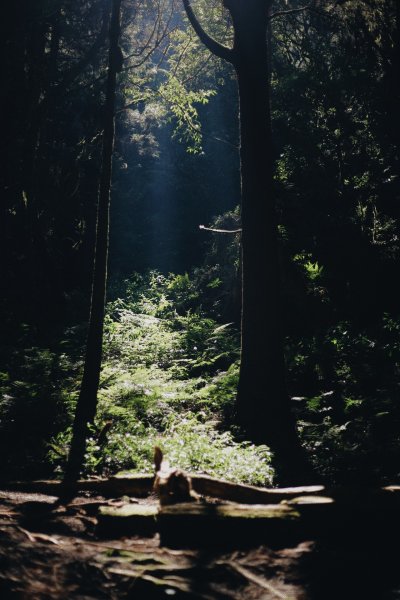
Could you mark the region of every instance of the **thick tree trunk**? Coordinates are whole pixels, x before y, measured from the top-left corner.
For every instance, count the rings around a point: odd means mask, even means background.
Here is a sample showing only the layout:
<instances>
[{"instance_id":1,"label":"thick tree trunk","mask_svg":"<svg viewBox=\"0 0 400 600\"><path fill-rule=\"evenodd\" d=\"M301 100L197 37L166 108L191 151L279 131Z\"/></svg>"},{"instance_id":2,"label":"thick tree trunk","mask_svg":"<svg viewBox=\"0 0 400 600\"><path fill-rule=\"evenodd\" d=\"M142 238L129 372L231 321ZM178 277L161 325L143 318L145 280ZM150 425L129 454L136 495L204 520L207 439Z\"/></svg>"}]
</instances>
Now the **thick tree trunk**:
<instances>
[{"instance_id":1,"label":"thick tree trunk","mask_svg":"<svg viewBox=\"0 0 400 600\"><path fill-rule=\"evenodd\" d=\"M275 463L280 480L303 480L307 467L297 435L285 383L285 365L283 349L278 245L273 184L273 156L269 88L268 26L272 0L223 0L231 15L234 29L234 42L232 50L220 44L205 32L193 12L189 0L183 0L184 8L195 31L211 52L235 65L238 81L240 105L242 207L242 284L241 361L237 401L238 420L251 440L269 445L275 455Z\"/></svg>"},{"instance_id":2,"label":"thick tree trunk","mask_svg":"<svg viewBox=\"0 0 400 600\"><path fill-rule=\"evenodd\" d=\"M280 470L297 462L296 456L300 455L300 447L296 435L294 421L291 415L285 380L285 366L283 348L278 246L273 183L273 153L269 93L269 61L267 39L268 13L264 3L259 2L253 8L253 14L238 14L235 23L235 47L237 54L235 65L238 79L240 106L242 204L242 258L243 262L241 362L237 402L238 416L248 435L255 443L267 443L274 452Z\"/></svg>"},{"instance_id":3,"label":"thick tree trunk","mask_svg":"<svg viewBox=\"0 0 400 600\"><path fill-rule=\"evenodd\" d=\"M241 114L241 160L242 194L242 345L238 406L242 423L246 425L254 440L259 442L266 441L266 417L274 405L281 412L282 399L286 397L284 365L281 334L278 256L275 212L272 185L270 133L266 106L263 101L265 77L260 81L249 81L248 73L238 73Z\"/></svg>"},{"instance_id":4,"label":"thick tree trunk","mask_svg":"<svg viewBox=\"0 0 400 600\"><path fill-rule=\"evenodd\" d=\"M113 0L113 5L110 29L109 61L104 119L103 147L102 156L102 168L99 189L94 268L90 316L83 379L76 409L70 453L64 480L67 484L77 480L83 465L88 430L88 425L94 421L97 405L97 397L100 377L104 320L107 273L110 197L115 124L115 97L117 72L121 69L118 63L120 24L121 0Z\"/></svg>"}]
</instances>

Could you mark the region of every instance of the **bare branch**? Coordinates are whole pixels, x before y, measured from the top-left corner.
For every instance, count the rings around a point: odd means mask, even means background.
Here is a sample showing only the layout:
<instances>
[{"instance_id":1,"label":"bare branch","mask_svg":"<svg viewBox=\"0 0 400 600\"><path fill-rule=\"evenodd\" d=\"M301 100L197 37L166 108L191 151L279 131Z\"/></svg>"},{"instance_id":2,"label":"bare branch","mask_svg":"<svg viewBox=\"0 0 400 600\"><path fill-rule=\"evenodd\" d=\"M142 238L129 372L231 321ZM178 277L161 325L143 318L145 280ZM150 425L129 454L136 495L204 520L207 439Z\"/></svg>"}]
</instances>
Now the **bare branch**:
<instances>
[{"instance_id":1,"label":"bare branch","mask_svg":"<svg viewBox=\"0 0 400 600\"><path fill-rule=\"evenodd\" d=\"M233 561L225 563L249 581L257 585L261 588L267 591L275 597L284 600L288 597L284 594L279 590L273 586L270 582L263 578L253 573L248 569L241 565Z\"/></svg>"},{"instance_id":2,"label":"bare branch","mask_svg":"<svg viewBox=\"0 0 400 600\"><path fill-rule=\"evenodd\" d=\"M212 53L228 62L233 63L234 61L234 50L225 46L217 41L208 34L204 30L194 13L189 0L182 0L185 11L190 22L193 28L202 42Z\"/></svg>"},{"instance_id":3,"label":"bare branch","mask_svg":"<svg viewBox=\"0 0 400 600\"><path fill-rule=\"evenodd\" d=\"M312 8L314 3L310 2L309 4L298 8L279 11L273 13L269 16L269 20L272 20L277 17L300 13L301 12L303 12Z\"/></svg>"},{"instance_id":4,"label":"bare branch","mask_svg":"<svg viewBox=\"0 0 400 600\"><path fill-rule=\"evenodd\" d=\"M241 228L234 230L229 230L213 228L210 228L203 225L199 225L199 229L213 232L218 233L222 233L235 234L243 232Z\"/></svg>"}]
</instances>

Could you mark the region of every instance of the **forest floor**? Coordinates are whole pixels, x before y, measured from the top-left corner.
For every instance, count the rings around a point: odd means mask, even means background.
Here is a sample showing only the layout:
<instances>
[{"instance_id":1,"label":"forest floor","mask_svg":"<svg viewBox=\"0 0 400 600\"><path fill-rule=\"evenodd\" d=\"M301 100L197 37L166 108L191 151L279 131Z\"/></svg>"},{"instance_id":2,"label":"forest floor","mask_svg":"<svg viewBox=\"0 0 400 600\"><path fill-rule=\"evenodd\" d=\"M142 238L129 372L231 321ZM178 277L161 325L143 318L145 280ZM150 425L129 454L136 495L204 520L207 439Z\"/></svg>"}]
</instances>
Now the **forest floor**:
<instances>
[{"instance_id":1,"label":"forest floor","mask_svg":"<svg viewBox=\"0 0 400 600\"><path fill-rule=\"evenodd\" d=\"M98 506L120 506L124 500L81 494L66 506L56 504L57 497L43 494L0 491L0 599L5 600L9 598L39 600L68 599L93 600L134 598L140 600L158 600L164 598L186 599L247 600L359 599L372 598L379 600L400 598L399 552L386 545L345 540L323 541L304 539L291 545L220 549L210 530L210 543L203 549L169 548L161 546L158 533L147 537L101 537L97 528ZM144 504L155 503L154 498L131 499L131 503Z\"/></svg>"}]
</instances>

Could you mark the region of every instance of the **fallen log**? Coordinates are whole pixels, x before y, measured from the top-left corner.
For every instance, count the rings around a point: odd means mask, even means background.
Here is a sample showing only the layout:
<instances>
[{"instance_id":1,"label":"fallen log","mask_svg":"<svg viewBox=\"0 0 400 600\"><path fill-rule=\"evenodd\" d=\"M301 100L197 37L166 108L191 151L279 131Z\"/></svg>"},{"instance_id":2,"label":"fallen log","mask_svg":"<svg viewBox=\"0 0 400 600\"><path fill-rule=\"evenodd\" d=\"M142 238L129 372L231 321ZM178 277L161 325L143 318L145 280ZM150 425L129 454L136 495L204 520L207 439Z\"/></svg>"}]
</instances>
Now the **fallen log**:
<instances>
[{"instance_id":1,"label":"fallen log","mask_svg":"<svg viewBox=\"0 0 400 600\"><path fill-rule=\"evenodd\" d=\"M188 503L160 507L157 519L157 525L160 535L161 544L172 548L185 547L230 547L251 546L259 544L267 544L271 546L289 543L299 540L301 530L300 513L292 507L276 504L271 505L219 504Z\"/></svg>"},{"instance_id":2,"label":"fallen log","mask_svg":"<svg viewBox=\"0 0 400 600\"><path fill-rule=\"evenodd\" d=\"M118 497L126 495L137 497L146 497L152 492L154 476L146 474L135 474L128 477L121 477L117 476L108 478L98 478L94 479L80 480L74 484L69 484L69 489L75 493L86 492L102 495L106 497ZM35 481L27 481L8 482L0 483L0 489L11 491L30 493L38 493L56 496L60 496L63 489L63 485L61 481L49 480L39 480Z\"/></svg>"},{"instance_id":3,"label":"fallen log","mask_svg":"<svg viewBox=\"0 0 400 600\"><path fill-rule=\"evenodd\" d=\"M109 535L112 537L119 535L123 536L134 535L151 536L155 534L157 530L157 523L156 519L159 511L158 506L159 505L155 504L138 505L127 504L118 508L107 506L100 507L98 515L98 521L97 530L99 534L106 537Z\"/></svg>"},{"instance_id":4,"label":"fallen log","mask_svg":"<svg viewBox=\"0 0 400 600\"><path fill-rule=\"evenodd\" d=\"M194 491L202 496L207 496L247 504L271 504L291 499L304 494L309 495L324 493L325 488L319 485L288 488L261 488L248 485L229 482L204 475L190 475ZM109 497L117 497L125 495L136 497L145 497L153 492L154 476L145 474L137 474L109 477L111 478L80 480L72 487L75 492L88 492ZM14 491L45 494L59 496L62 490L62 482L56 481L39 480L30 482L8 482L0 485L0 489Z\"/></svg>"},{"instance_id":5,"label":"fallen log","mask_svg":"<svg viewBox=\"0 0 400 600\"><path fill-rule=\"evenodd\" d=\"M218 479L203 475L191 475L193 489L199 494L204 496L208 496L245 504L272 504L291 499L304 494L310 495L323 493L325 488L320 485L283 488L263 488L242 484L238 484Z\"/></svg>"},{"instance_id":6,"label":"fallen log","mask_svg":"<svg viewBox=\"0 0 400 600\"><path fill-rule=\"evenodd\" d=\"M100 533L109 534L136 535L144 532L150 536L159 531L162 544L170 547L241 546L264 544L271 546L289 544L307 539L342 539L381 543L387 539L394 540L400 535L399 499L394 503L382 492L360 496L355 500L351 493L347 498L342 491L338 498L330 496L301 496L275 504L250 504L198 502L159 506L155 504L143 506L130 504L120 508L107 507L101 508L98 517Z\"/></svg>"},{"instance_id":7,"label":"fallen log","mask_svg":"<svg viewBox=\"0 0 400 600\"><path fill-rule=\"evenodd\" d=\"M281 488L264 488L230 482L203 475L190 475L194 491L202 496L222 499L243 504L275 504L304 496L326 496L334 498L342 503L359 502L382 506L390 505L394 507L400 505L400 486L395 485L378 488L360 488L342 487L328 488L321 485ZM113 498L124 496L143 498L149 496L153 491L154 476L147 474L134 474L132 475L118 475L113 477L82 480L78 481L74 487L75 492L87 492ZM62 490L62 482L51 480L38 480L40 481L0 482L0 489L4 490L31 493L39 493L55 496L59 496Z\"/></svg>"},{"instance_id":8,"label":"fallen log","mask_svg":"<svg viewBox=\"0 0 400 600\"><path fill-rule=\"evenodd\" d=\"M145 505L128 505L119 508L101 507L98 516L98 534L103 535L152 535L158 531L163 545L171 547L227 546L233 544L237 546L258 543L267 543L272 544L278 541L292 541L298 538L300 513L295 509L287 505L260 505L185 503L162 506L157 504Z\"/></svg>"}]
</instances>

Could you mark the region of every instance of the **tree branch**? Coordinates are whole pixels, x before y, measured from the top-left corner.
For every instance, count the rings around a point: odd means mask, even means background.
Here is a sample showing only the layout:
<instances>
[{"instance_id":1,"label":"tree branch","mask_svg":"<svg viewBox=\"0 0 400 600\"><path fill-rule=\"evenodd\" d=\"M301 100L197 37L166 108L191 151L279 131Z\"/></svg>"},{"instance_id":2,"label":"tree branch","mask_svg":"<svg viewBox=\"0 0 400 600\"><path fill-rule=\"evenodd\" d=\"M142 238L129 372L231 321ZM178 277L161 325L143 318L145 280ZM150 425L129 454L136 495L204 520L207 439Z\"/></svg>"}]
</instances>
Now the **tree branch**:
<instances>
[{"instance_id":1,"label":"tree branch","mask_svg":"<svg viewBox=\"0 0 400 600\"><path fill-rule=\"evenodd\" d=\"M60 83L58 84L57 89L64 89L74 81L91 63L97 56L100 50L104 44L107 38L109 23L109 8L105 8L103 14L101 30L100 31L92 46L82 58L64 74Z\"/></svg>"},{"instance_id":2,"label":"tree branch","mask_svg":"<svg viewBox=\"0 0 400 600\"><path fill-rule=\"evenodd\" d=\"M193 28L201 41L213 54L231 63L234 63L234 53L233 49L226 47L207 34L196 17L190 4L190 0L182 0L186 14Z\"/></svg>"},{"instance_id":3,"label":"tree branch","mask_svg":"<svg viewBox=\"0 0 400 600\"><path fill-rule=\"evenodd\" d=\"M218 233L225 233L232 234L241 233L242 231L242 229L241 228L233 230L220 229L214 228L210 228L203 225L199 225L199 229L213 232Z\"/></svg>"},{"instance_id":4,"label":"tree branch","mask_svg":"<svg viewBox=\"0 0 400 600\"><path fill-rule=\"evenodd\" d=\"M293 14L299 13L312 8L313 6L313 2L310 2L310 4L298 8L279 11L273 13L269 16L269 20L272 20L277 17L290 15Z\"/></svg>"}]
</instances>

